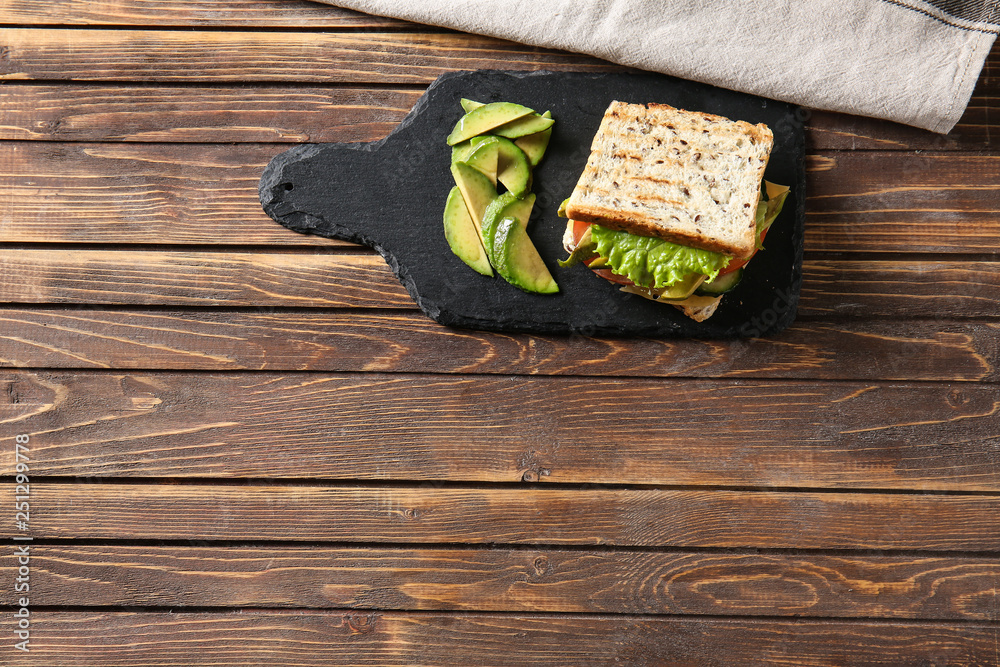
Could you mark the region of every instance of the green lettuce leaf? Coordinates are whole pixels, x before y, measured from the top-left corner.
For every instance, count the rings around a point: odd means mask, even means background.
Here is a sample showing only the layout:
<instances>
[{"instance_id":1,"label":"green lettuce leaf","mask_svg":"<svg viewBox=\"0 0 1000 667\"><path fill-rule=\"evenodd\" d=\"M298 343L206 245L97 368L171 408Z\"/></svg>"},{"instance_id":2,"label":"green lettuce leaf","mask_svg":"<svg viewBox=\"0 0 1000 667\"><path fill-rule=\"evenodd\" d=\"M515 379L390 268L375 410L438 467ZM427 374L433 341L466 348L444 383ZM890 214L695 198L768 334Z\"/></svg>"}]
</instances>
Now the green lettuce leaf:
<instances>
[{"instance_id":1,"label":"green lettuce leaf","mask_svg":"<svg viewBox=\"0 0 1000 667\"><path fill-rule=\"evenodd\" d=\"M727 266L732 258L721 253L693 248L650 237L639 236L606 228L593 223L587 232L592 235L586 244L562 263L566 267L596 253L607 260L607 266L616 274L627 277L637 285L653 289L662 288L681 281L691 274L704 274L708 283L716 278L720 270ZM789 190L788 186L781 186L765 181L761 198L756 209L756 249L763 249L761 236L773 223L781 211Z\"/></svg>"},{"instance_id":2,"label":"green lettuce leaf","mask_svg":"<svg viewBox=\"0 0 1000 667\"><path fill-rule=\"evenodd\" d=\"M635 235L610 229L594 224L591 229L597 253L606 259L613 273L627 277L637 285L652 288L666 287L683 279L693 273L705 274L710 282L716 277L719 271L727 266L731 258L724 254L684 246L660 239Z\"/></svg>"}]
</instances>

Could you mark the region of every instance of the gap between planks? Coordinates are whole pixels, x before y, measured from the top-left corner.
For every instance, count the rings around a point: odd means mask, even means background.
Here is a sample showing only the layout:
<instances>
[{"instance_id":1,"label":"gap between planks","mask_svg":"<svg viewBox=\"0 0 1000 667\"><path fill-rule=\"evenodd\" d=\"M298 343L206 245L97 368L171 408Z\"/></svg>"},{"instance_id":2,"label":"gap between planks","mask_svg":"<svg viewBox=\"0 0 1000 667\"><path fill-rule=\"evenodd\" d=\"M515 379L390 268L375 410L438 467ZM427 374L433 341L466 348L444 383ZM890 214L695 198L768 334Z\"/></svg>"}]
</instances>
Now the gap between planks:
<instances>
[{"instance_id":1,"label":"gap between planks","mask_svg":"<svg viewBox=\"0 0 1000 667\"><path fill-rule=\"evenodd\" d=\"M856 493L812 493L764 492L525 488L388 488L359 485L354 487L177 485L49 484L32 483L30 537L128 539L136 535L165 540L290 540L401 543L445 543L632 546L637 547L843 549L999 552L1000 546L1000 500L996 496ZM8 484L0 492L11 504L14 489Z\"/></svg>"}]
</instances>

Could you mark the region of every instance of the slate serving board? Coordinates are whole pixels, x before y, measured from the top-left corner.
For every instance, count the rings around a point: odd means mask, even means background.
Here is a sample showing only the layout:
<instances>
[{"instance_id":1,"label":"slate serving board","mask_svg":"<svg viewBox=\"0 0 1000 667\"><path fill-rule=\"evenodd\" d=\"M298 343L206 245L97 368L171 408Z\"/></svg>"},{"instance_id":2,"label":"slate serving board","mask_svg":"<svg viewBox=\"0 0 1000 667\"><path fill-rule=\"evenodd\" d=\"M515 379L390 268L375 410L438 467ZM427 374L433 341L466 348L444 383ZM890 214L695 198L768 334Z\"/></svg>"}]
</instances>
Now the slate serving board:
<instances>
[{"instance_id":1,"label":"slate serving board","mask_svg":"<svg viewBox=\"0 0 1000 667\"><path fill-rule=\"evenodd\" d=\"M446 325L491 331L624 336L723 338L773 335L793 321L800 292L805 183L803 113L791 105L656 74L520 73L486 70L446 74L433 83L397 128L384 140L363 144L300 145L275 157L264 171L259 188L263 208L273 219L292 230L365 244L381 254L425 314ZM636 103L660 102L771 126L776 143L764 178L793 187L782 213L766 237L765 247L748 266L741 284L725 297L714 316L702 324L692 321L675 308L625 293L581 266L562 268L556 262L566 255L561 242L566 220L557 217L558 206L571 192L587 161L589 147L607 106L613 99ZM533 192L538 196L527 231L561 287L558 295L527 294L497 277L477 275L452 254L443 234L442 214L447 194L454 184L449 169L451 149L444 140L463 113L459 101L463 97L483 102L508 101L551 112L556 121L548 151L534 173Z\"/></svg>"}]
</instances>

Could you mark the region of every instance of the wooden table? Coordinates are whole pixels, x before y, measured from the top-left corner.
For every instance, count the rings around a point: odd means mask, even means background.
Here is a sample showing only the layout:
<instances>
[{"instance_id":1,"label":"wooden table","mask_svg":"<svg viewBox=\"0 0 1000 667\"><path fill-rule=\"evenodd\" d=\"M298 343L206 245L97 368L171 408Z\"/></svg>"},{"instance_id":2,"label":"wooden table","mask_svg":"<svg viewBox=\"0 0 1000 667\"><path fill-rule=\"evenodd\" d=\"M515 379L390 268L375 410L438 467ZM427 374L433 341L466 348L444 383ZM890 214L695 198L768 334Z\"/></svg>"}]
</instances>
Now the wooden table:
<instances>
[{"instance_id":1,"label":"wooden table","mask_svg":"<svg viewBox=\"0 0 1000 667\"><path fill-rule=\"evenodd\" d=\"M809 114L805 279L798 320L786 333L762 341L625 340L490 334L442 328L420 313L380 258L366 249L289 232L263 215L255 188L267 160L298 142L370 141L389 134L438 74L481 68L601 71L615 68L594 59L366 16L295 0L0 0L0 396L2 665L945 665L998 665L1000 628L1000 153L1000 52L993 50L963 122L948 137L833 113ZM31 488L17 489L17 462Z\"/></svg>"}]
</instances>

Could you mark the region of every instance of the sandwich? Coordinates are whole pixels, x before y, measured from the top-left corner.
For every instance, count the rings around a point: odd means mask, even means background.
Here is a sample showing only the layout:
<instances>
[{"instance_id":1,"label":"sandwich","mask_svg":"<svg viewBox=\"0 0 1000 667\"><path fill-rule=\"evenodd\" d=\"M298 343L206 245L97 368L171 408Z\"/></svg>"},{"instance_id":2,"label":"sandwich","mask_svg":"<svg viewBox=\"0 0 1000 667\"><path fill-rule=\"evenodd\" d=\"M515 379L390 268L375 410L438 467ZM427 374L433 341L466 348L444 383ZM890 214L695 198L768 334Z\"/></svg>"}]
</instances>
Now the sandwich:
<instances>
[{"instance_id":1,"label":"sandwich","mask_svg":"<svg viewBox=\"0 0 1000 667\"><path fill-rule=\"evenodd\" d=\"M581 263L628 292L678 308L695 321L704 321L715 312L724 294L738 285L746 264L760 248L768 229L780 212L789 188L762 181L774 141L769 127L700 112L685 111L665 104L630 104L614 100L607 109L592 144L588 162L570 197L560 206L560 214L570 219L562 242L570 257L560 263L565 266Z\"/></svg>"}]
</instances>

